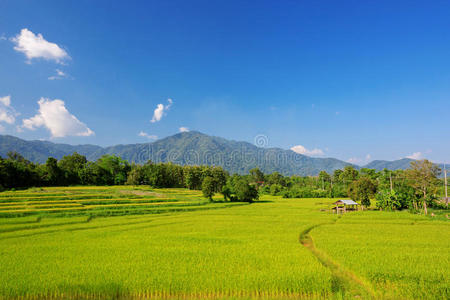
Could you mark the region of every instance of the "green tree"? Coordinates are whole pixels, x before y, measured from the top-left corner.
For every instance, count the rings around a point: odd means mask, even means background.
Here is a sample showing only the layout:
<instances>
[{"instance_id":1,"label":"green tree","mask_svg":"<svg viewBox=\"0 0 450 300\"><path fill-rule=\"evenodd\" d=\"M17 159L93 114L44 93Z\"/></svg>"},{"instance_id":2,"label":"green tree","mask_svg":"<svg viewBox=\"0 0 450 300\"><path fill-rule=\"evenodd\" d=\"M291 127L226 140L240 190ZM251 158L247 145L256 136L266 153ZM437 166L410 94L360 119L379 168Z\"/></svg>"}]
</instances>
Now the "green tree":
<instances>
[{"instance_id":1,"label":"green tree","mask_svg":"<svg viewBox=\"0 0 450 300\"><path fill-rule=\"evenodd\" d=\"M377 190L376 184L373 180L368 177L362 177L355 181L349 186L348 193L351 198L356 201L360 201L364 207L370 207L371 201L370 203L370 198L374 196Z\"/></svg>"},{"instance_id":2,"label":"green tree","mask_svg":"<svg viewBox=\"0 0 450 300\"><path fill-rule=\"evenodd\" d=\"M46 172L47 176L46 180L49 185L60 185L61 183L61 179L63 174L62 170L58 167L58 162L55 158L51 157L49 157L46 162L45 167Z\"/></svg>"},{"instance_id":3,"label":"green tree","mask_svg":"<svg viewBox=\"0 0 450 300\"><path fill-rule=\"evenodd\" d=\"M97 165L103 169L106 170L108 175L106 179L108 185L121 185L125 183L127 179L127 175L131 168L128 162L114 155L104 155L96 161Z\"/></svg>"},{"instance_id":4,"label":"green tree","mask_svg":"<svg viewBox=\"0 0 450 300\"><path fill-rule=\"evenodd\" d=\"M409 184L416 190L416 194L420 194L423 198L422 199L423 209L425 216L427 213L427 201L432 194L436 192L436 185L438 181L438 176L440 175L441 169L437 166L431 162L425 159L420 161L412 161L411 164L410 169L406 170L406 176L409 180ZM417 203L414 203L416 210L417 208Z\"/></svg>"},{"instance_id":5,"label":"green tree","mask_svg":"<svg viewBox=\"0 0 450 300\"><path fill-rule=\"evenodd\" d=\"M128 174L126 185L141 185L146 183L146 181L144 169L142 166L137 165L133 165L131 168L131 170Z\"/></svg>"},{"instance_id":6,"label":"green tree","mask_svg":"<svg viewBox=\"0 0 450 300\"><path fill-rule=\"evenodd\" d=\"M222 187L221 194L223 195L224 199L224 201L232 200L232 190L228 184L227 184Z\"/></svg>"},{"instance_id":7,"label":"green tree","mask_svg":"<svg viewBox=\"0 0 450 300\"><path fill-rule=\"evenodd\" d=\"M320 184L322 189L325 189L326 185L330 182L331 182L331 176L325 171L320 171L318 178L319 180L319 184Z\"/></svg>"},{"instance_id":8,"label":"green tree","mask_svg":"<svg viewBox=\"0 0 450 300\"><path fill-rule=\"evenodd\" d=\"M342 182L341 177L341 173L342 175L343 171L339 169L336 169L333 173L332 179L333 183L334 183L338 184Z\"/></svg>"},{"instance_id":9,"label":"green tree","mask_svg":"<svg viewBox=\"0 0 450 300\"><path fill-rule=\"evenodd\" d=\"M254 168L249 171L249 172L252 179L252 182L258 185L258 186L264 183L264 173L258 168Z\"/></svg>"},{"instance_id":10,"label":"green tree","mask_svg":"<svg viewBox=\"0 0 450 300\"><path fill-rule=\"evenodd\" d=\"M211 201L212 201L212 198L215 192L215 184L214 179L210 176L208 176L204 178L202 184L202 190L203 196Z\"/></svg>"},{"instance_id":11,"label":"green tree","mask_svg":"<svg viewBox=\"0 0 450 300\"><path fill-rule=\"evenodd\" d=\"M66 185L76 184L80 184L81 182L79 175L80 171L85 168L86 163L87 165L87 160L85 156L81 155L75 152L71 155L64 156L58 163L58 167L63 171L64 180Z\"/></svg>"},{"instance_id":12,"label":"green tree","mask_svg":"<svg viewBox=\"0 0 450 300\"><path fill-rule=\"evenodd\" d=\"M346 166L343 171L340 175L340 180L345 183L349 184L357 179L359 174L358 171L351 166Z\"/></svg>"},{"instance_id":13,"label":"green tree","mask_svg":"<svg viewBox=\"0 0 450 300\"><path fill-rule=\"evenodd\" d=\"M254 200L258 199L258 192L254 186L253 185L249 185L246 180L242 179L240 179L235 183L234 190L236 196L239 201L252 203Z\"/></svg>"}]
</instances>

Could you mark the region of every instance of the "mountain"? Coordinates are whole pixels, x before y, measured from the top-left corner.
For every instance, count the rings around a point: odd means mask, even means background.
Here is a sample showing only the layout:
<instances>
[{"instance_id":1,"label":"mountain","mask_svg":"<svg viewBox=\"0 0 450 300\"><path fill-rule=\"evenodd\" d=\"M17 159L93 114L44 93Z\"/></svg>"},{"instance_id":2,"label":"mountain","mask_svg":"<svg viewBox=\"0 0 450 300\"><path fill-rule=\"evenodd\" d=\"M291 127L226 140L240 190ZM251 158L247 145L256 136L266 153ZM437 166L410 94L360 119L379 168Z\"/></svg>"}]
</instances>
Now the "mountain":
<instances>
[{"instance_id":1,"label":"mountain","mask_svg":"<svg viewBox=\"0 0 450 300\"><path fill-rule=\"evenodd\" d=\"M175 163L185 165L204 164L221 166L230 172L244 174L254 167L258 167L265 173L271 173L277 171L285 175L316 175L322 170L329 172L342 168L350 164L334 158L314 158L299 154L292 151L276 148L261 148L246 142L231 141L219 137L209 136L199 132L191 131L176 134L151 143L119 145L104 148L99 146L91 145L75 145L59 144L46 141L28 141L6 135L0 136L0 156L5 157L8 151L16 151L31 161L43 163L51 156L59 159L66 155L76 152L86 156L88 160L95 160L105 154L113 154L121 157L129 162L144 163L150 159L154 162L164 162L171 161Z\"/></svg>"},{"instance_id":2,"label":"mountain","mask_svg":"<svg viewBox=\"0 0 450 300\"><path fill-rule=\"evenodd\" d=\"M404 170L409 168L411 164L414 160L409 158L402 158L404 159L394 160L395 161L377 160L373 161L366 165L361 168L365 168L374 169L380 171L386 168L386 169L393 170ZM444 170L444 164L439 164L438 162L437 166L442 170ZM442 177L443 176L443 172L442 171L441 176Z\"/></svg>"},{"instance_id":3,"label":"mountain","mask_svg":"<svg viewBox=\"0 0 450 300\"><path fill-rule=\"evenodd\" d=\"M27 141L13 136L5 135L0 135L0 156L5 157L9 151L15 151L19 153L29 160L34 162L45 163L48 157L54 157L58 159L62 158L65 155L77 152L88 157L92 152L100 151L103 147L92 145L79 145L75 146L66 144L59 144L46 141L40 141L36 140L32 141Z\"/></svg>"},{"instance_id":4,"label":"mountain","mask_svg":"<svg viewBox=\"0 0 450 300\"><path fill-rule=\"evenodd\" d=\"M409 168L412 161L414 161L413 159L405 158L401 159L392 161L380 160L375 160L371 162L364 166L362 167L364 168L375 169L378 171L380 171L384 169L397 170L401 169L402 170Z\"/></svg>"},{"instance_id":5,"label":"mountain","mask_svg":"<svg viewBox=\"0 0 450 300\"><path fill-rule=\"evenodd\" d=\"M131 162L142 164L150 160L154 162L172 162L184 165L204 164L221 166L231 173L245 174L254 167L258 167L265 173L271 173L276 171L284 175L317 175L322 169L330 173L351 164L334 158L314 158L299 154L292 151L278 148L261 148L247 142L240 142L203 134L199 132L191 131L176 134L151 143L132 144L103 147L92 145L75 145L61 144L44 141L27 141L10 135L0 135L0 156L5 157L9 151L16 151L29 160L35 162L44 163L50 156L59 159L66 155L76 152L86 156L88 160L96 160L105 154L113 154ZM412 159L405 158L393 161L376 160L362 167L374 169L379 171L385 168L393 170L409 168ZM360 167L353 165L356 169L360 169ZM439 165L443 170L443 165Z\"/></svg>"}]
</instances>

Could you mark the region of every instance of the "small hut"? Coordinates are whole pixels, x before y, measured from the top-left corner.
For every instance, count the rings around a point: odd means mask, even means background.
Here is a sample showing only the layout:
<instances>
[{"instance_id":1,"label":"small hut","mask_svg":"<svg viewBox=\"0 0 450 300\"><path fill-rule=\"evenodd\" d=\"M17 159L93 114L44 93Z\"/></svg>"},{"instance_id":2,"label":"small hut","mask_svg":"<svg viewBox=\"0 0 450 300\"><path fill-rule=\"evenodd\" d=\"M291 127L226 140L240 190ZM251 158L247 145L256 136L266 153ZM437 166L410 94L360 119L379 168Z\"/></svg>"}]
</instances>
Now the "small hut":
<instances>
[{"instance_id":1,"label":"small hut","mask_svg":"<svg viewBox=\"0 0 450 300\"><path fill-rule=\"evenodd\" d=\"M335 210L337 214L338 213L340 212L345 213L346 211L350 211L357 210L359 204L356 202L352 200L339 200L332 204L337 205L332 209Z\"/></svg>"}]
</instances>

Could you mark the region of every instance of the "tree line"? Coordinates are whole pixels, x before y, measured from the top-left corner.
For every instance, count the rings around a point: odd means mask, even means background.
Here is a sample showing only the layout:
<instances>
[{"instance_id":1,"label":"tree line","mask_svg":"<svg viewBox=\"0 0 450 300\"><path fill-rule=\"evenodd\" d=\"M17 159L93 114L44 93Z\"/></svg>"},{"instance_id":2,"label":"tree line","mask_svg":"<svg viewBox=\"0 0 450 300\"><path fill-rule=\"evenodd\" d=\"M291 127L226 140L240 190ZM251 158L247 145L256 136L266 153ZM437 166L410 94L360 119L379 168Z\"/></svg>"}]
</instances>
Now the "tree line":
<instances>
[{"instance_id":1,"label":"tree line","mask_svg":"<svg viewBox=\"0 0 450 300\"><path fill-rule=\"evenodd\" d=\"M439 177L441 170L434 164L426 160L412 162L410 169L393 171L385 169L379 172L373 169L364 168L357 170L350 166L334 171L331 175L322 170L318 176L284 176L277 172L265 174L257 168L253 169L246 175L230 174L221 167L211 166L183 166L170 163L154 163L150 161L142 165L130 163L114 155L104 155L96 161L88 161L85 156L75 153L65 156L59 160L49 157L45 164L32 163L16 152L9 152L6 158L0 158L0 190L44 186L95 185L149 185L156 188L186 188L194 190L202 190L204 196L212 201L214 195L218 193L222 194L224 201L241 201L252 202L263 194L275 195L287 198L323 198L349 197L359 202L364 206L369 207L374 199L377 208L388 210L399 210L403 209L422 210L426 213L428 207L444 206L438 199L443 191L443 182Z\"/></svg>"},{"instance_id":2,"label":"tree line","mask_svg":"<svg viewBox=\"0 0 450 300\"><path fill-rule=\"evenodd\" d=\"M251 202L258 198L258 193L255 186L240 176L231 176L223 168L214 166L183 166L171 163L154 163L150 161L142 165L132 164L114 155L104 155L96 161L88 161L85 156L75 153L65 156L59 160L49 156L45 164L32 163L16 152L9 152L6 158L0 157L0 190L45 186L96 185L149 185L156 188L187 188L193 190L202 190L205 197L212 200L215 193L223 193L224 201L240 201Z\"/></svg>"}]
</instances>

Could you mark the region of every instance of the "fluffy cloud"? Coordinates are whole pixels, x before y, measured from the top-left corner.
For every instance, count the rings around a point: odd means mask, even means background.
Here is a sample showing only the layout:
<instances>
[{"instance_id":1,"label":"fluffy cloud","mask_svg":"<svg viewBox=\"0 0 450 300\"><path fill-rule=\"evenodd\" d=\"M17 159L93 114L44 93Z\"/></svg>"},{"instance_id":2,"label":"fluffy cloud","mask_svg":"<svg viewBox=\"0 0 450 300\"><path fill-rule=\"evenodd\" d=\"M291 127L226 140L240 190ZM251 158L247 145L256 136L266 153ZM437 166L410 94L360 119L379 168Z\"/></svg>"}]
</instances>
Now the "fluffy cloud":
<instances>
[{"instance_id":1,"label":"fluffy cloud","mask_svg":"<svg viewBox=\"0 0 450 300\"><path fill-rule=\"evenodd\" d=\"M418 160L422 159L423 155L421 152L414 152L414 153L406 157L406 158L415 159L413 160Z\"/></svg>"},{"instance_id":2,"label":"fluffy cloud","mask_svg":"<svg viewBox=\"0 0 450 300\"><path fill-rule=\"evenodd\" d=\"M354 157L350 158L346 161L352 164L359 164L363 161L361 159Z\"/></svg>"},{"instance_id":3,"label":"fluffy cloud","mask_svg":"<svg viewBox=\"0 0 450 300\"><path fill-rule=\"evenodd\" d=\"M66 73L58 69L56 69L56 75L54 75L47 78L50 80L57 80L65 78L69 77L68 76Z\"/></svg>"},{"instance_id":4,"label":"fluffy cloud","mask_svg":"<svg viewBox=\"0 0 450 300\"><path fill-rule=\"evenodd\" d=\"M142 137L145 137L152 140L156 140L158 137L155 135L149 135L148 133L141 131L138 135Z\"/></svg>"},{"instance_id":5,"label":"fluffy cloud","mask_svg":"<svg viewBox=\"0 0 450 300\"><path fill-rule=\"evenodd\" d=\"M166 105L162 104L158 104L155 110L152 118L150 122L153 123L160 121L161 119L168 110L169 110L173 103L172 99L169 98L168 100L168 104Z\"/></svg>"},{"instance_id":6,"label":"fluffy cloud","mask_svg":"<svg viewBox=\"0 0 450 300\"><path fill-rule=\"evenodd\" d=\"M62 63L64 59L71 59L67 52L55 43L49 42L43 38L42 34L36 34L25 28L18 34L10 40L15 43L16 46L14 48L16 51L24 53L30 63L33 58L42 58L48 60L52 60L58 63Z\"/></svg>"},{"instance_id":7,"label":"fluffy cloud","mask_svg":"<svg viewBox=\"0 0 450 300\"><path fill-rule=\"evenodd\" d=\"M372 158L373 157L369 154L368 154L363 158L353 157L348 159L347 162L354 164L361 165L369 163Z\"/></svg>"},{"instance_id":8,"label":"fluffy cloud","mask_svg":"<svg viewBox=\"0 0 450 300\"><path fill-rule=\"evenodd\" d=\"M15 118L18 114L11 105L11 98L8 94L8 96L0 97L0 122L4 122L8 124L14 124L15 120Z\"/></svg>"},{"instance_id":9,"label":"fluffy cloud","mask_svg":"<svg viewBox=\"0 0 450 300\"><path fill-rule=\"evenodd\" d=\"M8 96L0 97L0 103L5 106L9 107L11 103L11 98L8 94Z\"/></svg>"},{"instance_id":10,"label":"fluffy cloud","mask_svg":"<svg viewBox=\"0 0 450 300\"><path fill-rule=\"evenodd\" d=\"M315 149L309 150L304 147L305 146L300 145L296 145L296 146L291 147L291 150L297 153L310 156L323 156L324 154L323 150L319 149Z\"/></svg>"},{"instance_id":11,"label":"fluffy cloud","mask_svg":"<svg viewBox=\"0 0 450 300\"><path fill-rule=\"evenodd\" d=\"M179 130L179 132L189 132L189 128L185 127L180 127Z\"/></svg>"},{"instance_id":12,"label":"fluffy cloud","mask_svg":"<svg viewBox=\"0 0 450 300\"><path fill-rule=\"evenodd\" d=\"M38 101L39 107L38 113L34 116L28 119L24 119L23 122L22 127L30 130L34 130L39 127L46 127L50 132L52 138L56 138L68 136L90 136L96 134L82 122L69 112L65 106L64 101L58 99L52 100L46 98L42 98Z\"/></svg>"}]
</instances>

